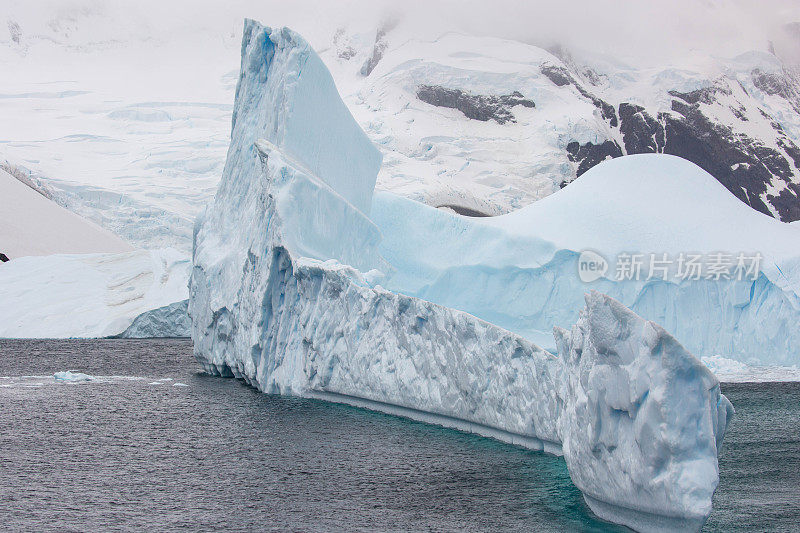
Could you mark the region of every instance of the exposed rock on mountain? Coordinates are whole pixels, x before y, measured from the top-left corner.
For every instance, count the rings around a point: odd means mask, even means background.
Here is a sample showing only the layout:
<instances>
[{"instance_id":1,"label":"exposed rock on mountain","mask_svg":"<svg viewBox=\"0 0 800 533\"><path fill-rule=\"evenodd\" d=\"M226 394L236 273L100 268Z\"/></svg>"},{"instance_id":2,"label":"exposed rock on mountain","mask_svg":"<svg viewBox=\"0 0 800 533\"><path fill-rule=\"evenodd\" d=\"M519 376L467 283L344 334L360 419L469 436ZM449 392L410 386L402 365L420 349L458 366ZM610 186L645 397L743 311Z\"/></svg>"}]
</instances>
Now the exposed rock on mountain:
<instances>
[{"instance_id":1,"label":"exposed rock on mountain","mask_svg":"<svg viewBox=\"0 0 800 533\"><path fill-rule=\"evenodd\" d=\"M417 91L417 97L421 100L434 106L458 109L468 118L483 121L493 120L500 124L516 121L510 109L518 105L534 109L535 103L531 100L525 99L521 93L516 91L508 95L494 96L475 95L456 89L449 89L441 86L421 85Z\"/></svg>"}]
</instances>

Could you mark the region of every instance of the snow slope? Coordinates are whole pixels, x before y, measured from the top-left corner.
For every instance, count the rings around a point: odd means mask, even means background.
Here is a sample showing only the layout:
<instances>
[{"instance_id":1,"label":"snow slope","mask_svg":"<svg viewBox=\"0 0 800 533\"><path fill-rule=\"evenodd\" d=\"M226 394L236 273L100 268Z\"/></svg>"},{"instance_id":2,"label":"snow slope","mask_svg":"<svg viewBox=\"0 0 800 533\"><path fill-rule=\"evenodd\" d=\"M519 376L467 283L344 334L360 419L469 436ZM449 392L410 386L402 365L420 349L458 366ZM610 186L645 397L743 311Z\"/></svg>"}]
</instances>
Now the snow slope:
<instances>
[{"instance_id":1,"label":"snow slope","mask_svg":"<svg viewBox=\"0 0 800 533\"><path fill-rule=\"evenodd\" d=\"M195 27L189 32L180 27L186 13L171 20L173 27L163 27L159 6L85 2L32 2L9 0L0 7L0 69L15 74L0 81L0 160L28 176L56 202L122 237L138 248L174 248L190 254L192 221L216 188L228 143L239 33L233 20L229 31L224 21L212 32Z\"/></svg>"},{"instance_id":2,"label":"snow slope","mask_svg":"<svg viewBox=\"0 0 800 533\"><path fill-rule=\"evenodd\" d=\"M0 337L65 338L75 337L88 338L118 335L127 329L140 314L187 298L186 280L191 268L191 262L176 250L138 251L113 254L52 255L40 257L22 257L0 265L0 299L3 303L0 313Z\"/></svg>"},{"instance_id":3,"label":"snow slope","mask_svg":"<svg viewBox=\"0 0 800 533\"><path fill-rule=\"evenodd\" d=\"M102 228L63 208L0 168L0 251L11 259L34 255L129 252L133 247L109 231Z\"/></svg>"},{"instance_id":4,"label":"snow slope","mask_svg":"<svg viewBox=\"0 0 800 533\"><path fill-rule=\"evenodd\" d=\"M559 356L551 355L521 336L466 313L382 288L394 270L379 254L381 233L358 203L371 197L379 156L353 120L342 119L339 96L326 69L303 39L288 29L271 30L247 20L243 39L242 60L229 153L218 194L196 223L189 306L196 359L212 374L240 377L264 392L300 395L353 404L477 432L533 448L564 454L572 477L598 515L643 531L699 529L710 512L712 495L718 480L717 451L733 410L712 373L660 327L642 319L611 298L595 292L586 297L585 308L571 333L558 329ZM280 135L285 130L332 131L329 140L296 153L290 137ZM312 97L319 114L293 113ZM351 180L341 182L343 161Z\"/></svg>"}]
</instances>

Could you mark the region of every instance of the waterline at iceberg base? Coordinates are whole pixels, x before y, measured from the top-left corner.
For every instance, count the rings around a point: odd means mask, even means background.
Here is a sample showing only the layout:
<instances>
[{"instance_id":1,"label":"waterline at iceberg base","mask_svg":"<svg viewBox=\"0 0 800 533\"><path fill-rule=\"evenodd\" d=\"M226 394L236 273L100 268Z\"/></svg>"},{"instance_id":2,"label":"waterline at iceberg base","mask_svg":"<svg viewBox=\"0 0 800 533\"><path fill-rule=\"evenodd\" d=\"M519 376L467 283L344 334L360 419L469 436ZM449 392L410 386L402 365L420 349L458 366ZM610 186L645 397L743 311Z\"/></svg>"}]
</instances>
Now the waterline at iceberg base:
<instances>
[{"instance_id":1,"label":"waterline at iceberg base","mask_svg":"<svg viewBox=\"0 0 800 533\"><path fill-rule=\"evenodd\" d=\"M411 295L395 287L401 276L381 251L384 235L370 217L373 189L381 158L345 108L322 62L303 39L287 28L273 30L247 20L244 30L241 71L237 88L230 147L218 194L196 223L189 306L195 355L208 373L241 378L264 392L299 395L343 402L469 430L536 449L564 455L572 479L596 515L643 531L699 529L711 512L711 498L718 482L717 452L733 410L712 373L660 326L640 317L615 300L595 291L586 296L585 305L571 331L555 329L556 356L519 334L462 311Z\"/></svg>"}]
</instances>

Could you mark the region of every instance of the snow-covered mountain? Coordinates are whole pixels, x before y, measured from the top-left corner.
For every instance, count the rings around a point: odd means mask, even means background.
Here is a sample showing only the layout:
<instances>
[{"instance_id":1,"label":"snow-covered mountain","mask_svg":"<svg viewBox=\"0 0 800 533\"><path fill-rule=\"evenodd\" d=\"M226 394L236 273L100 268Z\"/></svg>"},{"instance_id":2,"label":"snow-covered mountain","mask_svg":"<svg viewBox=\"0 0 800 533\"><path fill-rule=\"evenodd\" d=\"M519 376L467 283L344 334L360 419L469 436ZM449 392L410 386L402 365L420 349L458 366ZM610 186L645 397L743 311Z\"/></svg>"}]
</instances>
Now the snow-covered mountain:
<instances>
[{"instance_id":1,"label":"snow-covered mountain","mask_svg":"<svg viewBox=\"0 0 800 533\"><path fill-rule=\"evenodd\" d=\"M800 99L791 46L799 48L790 26L773 37L782 45L771 49L766 39L751 52L713 55L705 49L646 63L581 46L558 46L497 31L469 32L439 20L423 30L405 17L367 8L310 19L300 10L240 2L226 11L192 6L195 17L188 21L179 9L155 3L129 8L77 0L71 4L11 2L2 14L7 28L0 28L0 64L8 75L0 83L0 159L44 188L61 204L141 247L191 249L191 223L216 189L227 144L238 64L241 13L290 24L306 35L332 73L341 96L362 128L385 156L377 188L471 215L507 213L553 193L604 159L632 153L661 152L682 156L704 168L749 206L787 222L800 217L798 194L800 151Z\"/></svg>"},{"instance_id":2,"label":"snow-covered mountain","mask_svg":"<svg viewBox=\"0 0 800 533\"><path fill-rule=\"evenodd\" d=\"M348 101L356 117L385 153L385 163L378 186L436 205L454 204L491 214L514 210L566 186L600 161L628 154L665 153L687 158L716 177L730 192L755 209L787 222L800 219L800 76L771 51L755 51L732 58L688 57L674 64L642 69L605 57L554 47L548 50L520 42L450 33L429 41L405 38L388 28L377 31L374 46L358 48L364 38L338 33L324 57L339 68L339 79L352 75Z\"/></svg>"}]
</instances>

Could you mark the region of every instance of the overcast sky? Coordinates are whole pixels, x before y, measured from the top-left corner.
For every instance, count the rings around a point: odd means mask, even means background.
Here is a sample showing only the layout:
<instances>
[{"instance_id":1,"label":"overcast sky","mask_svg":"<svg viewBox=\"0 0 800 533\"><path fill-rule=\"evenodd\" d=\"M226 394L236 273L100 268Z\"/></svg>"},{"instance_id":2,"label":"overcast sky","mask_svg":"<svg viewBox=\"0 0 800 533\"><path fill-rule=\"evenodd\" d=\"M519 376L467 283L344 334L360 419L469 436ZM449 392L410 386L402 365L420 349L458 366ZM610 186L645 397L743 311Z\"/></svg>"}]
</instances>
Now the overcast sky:
<instances>
[{"instance_id":1,"label":"overcast sky","mask_svg":"<svg viewBox=\"0 0 800 533\"><path fill-rule=\"evenodd\" d=\"M348 26L357 31L367 31L387 20L395 20L403 34L431 38L442 32L451 30L509 38L546 46L556 43L606 53L644 58L659 62L694 51L729 56L750 50L766 50L768 41L774 41L783 55L800 56L799 41L790 42L782 28L789 22L800 21L800 3L795 0L673 0L669 2L651 2L639 0L545 1L496 0L486 1L452 0L406 0L402 2L383 0L229 0L222 2L195 0L0 0L0 18L16 21L27 35L54 33L54 20L60 21L61 30L73 23L71 38L105 40L152 33L161 36L199 28L226 33L236 32L242 18L248 16L270 25L289 25L301 32L316 46L323 46L338 26Z\"/></svg>"}]
</instances>

